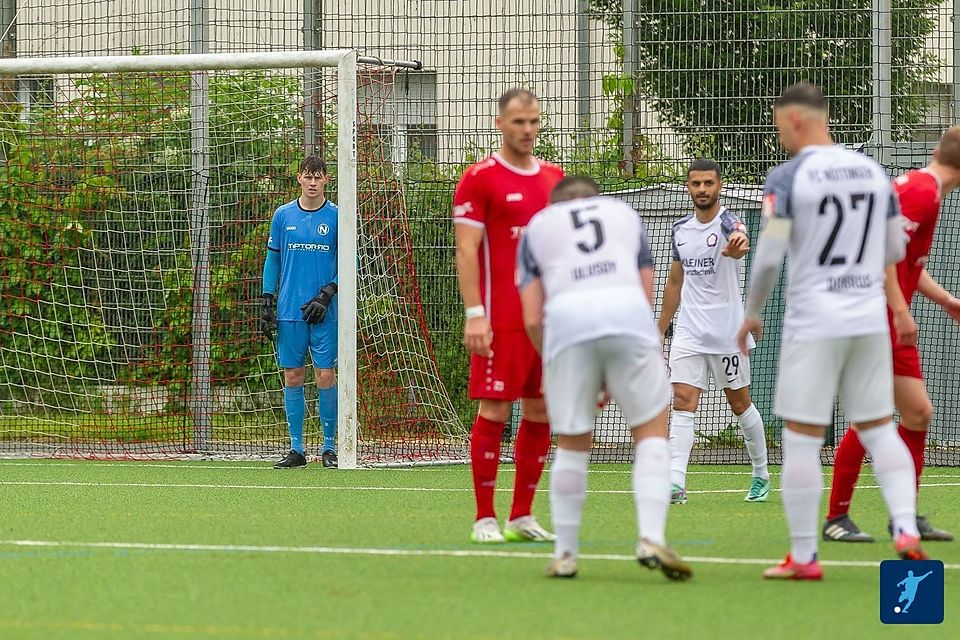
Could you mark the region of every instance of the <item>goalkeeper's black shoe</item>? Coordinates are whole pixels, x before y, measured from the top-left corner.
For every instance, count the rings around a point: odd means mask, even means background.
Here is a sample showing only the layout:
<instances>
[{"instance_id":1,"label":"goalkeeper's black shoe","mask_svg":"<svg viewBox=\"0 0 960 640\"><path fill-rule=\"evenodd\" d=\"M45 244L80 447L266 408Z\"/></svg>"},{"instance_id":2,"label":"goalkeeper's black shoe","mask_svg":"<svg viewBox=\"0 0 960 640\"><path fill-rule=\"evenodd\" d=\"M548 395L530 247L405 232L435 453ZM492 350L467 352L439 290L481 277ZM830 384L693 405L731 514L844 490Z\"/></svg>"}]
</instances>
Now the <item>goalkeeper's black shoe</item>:
<instances>
[{"instance_id":1,"label":"goalkeeper's black shoe","mask_svg":"<svg viewBox=\"0 0 960 640\"><path fill-rule=\"evenodd\" d=\"M946 542L954 540L954 536L949 532L937 529L931 525L925 516L917 515L916 521L921 540L926 541L944 541ZM888 532L892 535L893 528L891 520L888 524Z\"/></svg>"},{"instance_id":2,"label":"goalkeeper's black shoe","mask_svg":"<svg viewBox=\"0 0 960 640\"><path fill-rule=\"evenodd\" d=\"M324 468L338 468L338 458L336 452L332 450L327 450L322 453L321 458L322 464Z\"/></svg>"},{"instance_id":3,"label":"goalkeeper's black shoe","mask_svg":"<svg viewBox=\"0 0 960 640\"><path fill-rule=\"evenodd\" d=\"M857 542L866 542L871 543L875 541L873 537L869 534L861 531L848 515L844 514L825 523L822 530L822 538L826 541Z\"/></svg>"},{"instance_id":4,"label":"goalkeeper's black shoe","mask_svg":"<svg viewBox=\"0 0 960 640\"><path fill-rule=\"evenodd\" d=\"M301 453L291 449L283 459L274 463L273 467L277 469L305 467L307 463L305 456Z\"/></svg>"}]
</instances>

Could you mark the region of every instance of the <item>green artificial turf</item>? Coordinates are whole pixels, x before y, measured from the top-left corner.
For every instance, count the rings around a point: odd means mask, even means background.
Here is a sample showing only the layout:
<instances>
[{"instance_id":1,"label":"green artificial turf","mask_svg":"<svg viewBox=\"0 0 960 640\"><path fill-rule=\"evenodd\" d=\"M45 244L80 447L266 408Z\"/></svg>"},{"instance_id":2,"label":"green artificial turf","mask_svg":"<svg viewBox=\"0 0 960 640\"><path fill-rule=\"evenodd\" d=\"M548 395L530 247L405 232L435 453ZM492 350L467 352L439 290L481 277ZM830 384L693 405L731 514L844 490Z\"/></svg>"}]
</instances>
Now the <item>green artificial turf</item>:
<instances>
[{"instance_id":1,"label":"green artificial turf","mask_svg":"<svg viewBox=\"0 0 960 640\"><path fill-rule=\"evenodd\" d=\"M671 507L668 540L695 568L693 580L676 584L630 560L637 533L628 465L594 465L582 532L580 575L572 581L544 577L549 545L513 544L480 547L467 541L474 511L468 466L352 471L325 470L317 463L300 470L276 471L263 462L107 462L0 459L0 638L439 638L462 639L551 638L885 638L956 637L960 631L960 543L928 543L928 553L946 563L946 622L936 627L881 625L878 610L878 561L893 558L881 496L876 488L863 488L856 493L853 513L861 527L877 536L877 544L820 543L826 578L822 583L763 582L759 573L789 550L779 491L765 504L743 503L750 476L746 467L694 467L688 481L689 504ZM930 468L925 473L920 509L937 525L960 533L959 469ZM508 514L513 467L503 466L497 503L501 519ZM544 524L550 523L546 492L542 492L534 509ZM870 566L835 566L833 561L860 561ZM860 483L876 484L868 470Z\"/></svg>"}]
</instances>

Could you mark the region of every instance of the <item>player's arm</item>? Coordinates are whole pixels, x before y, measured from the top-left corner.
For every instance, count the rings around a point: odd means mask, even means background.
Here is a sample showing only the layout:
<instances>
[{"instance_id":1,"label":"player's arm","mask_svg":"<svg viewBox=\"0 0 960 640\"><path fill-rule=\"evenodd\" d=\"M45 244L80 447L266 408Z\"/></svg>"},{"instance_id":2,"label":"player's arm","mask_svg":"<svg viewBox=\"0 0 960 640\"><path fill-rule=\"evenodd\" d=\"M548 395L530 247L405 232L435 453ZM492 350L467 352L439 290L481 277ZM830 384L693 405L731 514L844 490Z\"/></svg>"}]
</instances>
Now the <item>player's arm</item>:
<instances>
[{"instance_id":1,"label":"player's arm","mask_svg":"<svg viewBox=\"0 0 960 640\"><path fill-rule=\"evenodd\" d=\"M268 240L262 275L262 283L260 327L262 333L271 341L278 325L275 305L275 301L281 270L281 260L280 243L282 239L282 222L276 212L271 222L271 232Z\"/></svg>"},{"instance_id":2,"label":"player's arm","mask_svg":"<svg viewBox=\"0 0 960 640\"><path fill-rule=\"evenodd\" d=\"M670 271L664 289L663 299L658 320L658 326L661 336L664 336L674 317L679 306L684 277L683 265L680 261L676 259L672 261Z\"/></svg>"},{"instance_id":3,"label":"player's arm","mask_svg":"<svg viewBox=\"0 0 960 640\"><path fill-rule=\"evenodd\" d=\"M456 264L459 289L466 312L464 332L464 346L472 353L482 356L489 356L492 339L492 334L480 292L480 275L479 252L483 240L484 228L466 224L455 224Z\"/></svg>"},{"instance_id":4,"label":"player's arm","mask_svg":"<svg viewBox=\"0 0 960 640\"><path fill-rule=\"evenodd\" d=\"M888 265L885 270L884 290L887 304L890 309L894 331L896 335L897 344L912 346L917 344L918 328L911 314L907 303L899 284L896 265Z\"/></svg>"},{"instance_id":5,"label":"player's arm","mask_svg":"<svg viewBox=\"0 0 960 640\"><path fill-rule=\"evenodd\" d=\"M468 170L457 185L454 195L453 217L455 230L455 248L458 285L465 309L464 344L469 352L485 357L491 356L492 332L480 289L480 251L484 238L486 218L486 183L475 173Z\"/></svg>"},{"instance_id":6,"label":"player's arm","mask_svg":"<svg viewBox=\"0 0 960 640\"><path fill-rule=\"evenodd\" d=\"M731 212L725 210L721 223L721 230L727 240L727 244L723 250L722 255L736 259L741 259L749 252L749 237L747 234L747 228L739 218Z\"/></svg>"},{"instance_id":7,"label":"player's arm","mask_svg":"<svg viewBox=\"0 0 960 640\"><path fill-rule=\"evenodd\" d=\"M529 242L530 233L529 229L521 238L517 253L516 282L520 295L524 325L531 342L538 353L542 354L543 328L545 293L543 287L540 268L535 258Z\"/></svg>"},{"instance_id":8,"label":"player's arm","mask_svg":"<svg viewBox=\"0 0 960 640\"><path fill-rule=\"evenodd\" d=\"M782 264L787 252L792 226L791 218L770 216L760 236L751 272L751 282L746 307L745 321L738 332L737 341L742 353L748 354L749 348L747 336L750 332L757 338L762 336L763 325L760 318L760 314L767 300L772 293L781 270Z\"/></svg>"},{"instance_id":9,"label":"player's arm","mask_svg":"<svg viewBox=\"0 0 960 640\"><path fill-rule=\"evenodd\" d=\"M938 283L925 268L921 272L918 283L918 290L922 295L943 308L946 313L957 322L960 323L960 300L951 294Z\"/></svg>"},{"instance_id":10,"label":"player's arm","mask_svg":"<svg viewBox=\"0 0 960 640\"><path fill-rule=\"evenodd\" d=\"M520 296L523 312L524 325L527 334L538 354L542 354L543 330L543 306L545 298L541 278L533 278L520 289Z\"/></svg>"}]
</instances>

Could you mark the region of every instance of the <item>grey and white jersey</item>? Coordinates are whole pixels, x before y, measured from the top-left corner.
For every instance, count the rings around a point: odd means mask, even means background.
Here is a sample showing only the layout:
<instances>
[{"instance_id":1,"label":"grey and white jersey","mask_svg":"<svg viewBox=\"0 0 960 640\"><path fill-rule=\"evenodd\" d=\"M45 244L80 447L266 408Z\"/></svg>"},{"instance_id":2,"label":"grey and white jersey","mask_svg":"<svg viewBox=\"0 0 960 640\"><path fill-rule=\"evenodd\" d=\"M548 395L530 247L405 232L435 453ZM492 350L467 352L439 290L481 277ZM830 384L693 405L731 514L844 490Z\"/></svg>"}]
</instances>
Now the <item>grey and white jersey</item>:
<instances>
[{"instance_id":1,"label":"grey and white jersey","mask_svg":"<svg viewBox=\"0 0 960 640\"><path fill-rule=\"evenodd\" d=\"M672 226L672 259L680 262L684 272L679 313L675 322L672 347L702 354L729 354L737 352L736 336L744 317L742 289L743 275L742 260L721 255L730 235L737 231L746 233L747 229L739 216L722 206L716 216L710 222L702 223L692 214L683 217Z\"/></svg>"},{"instance_id":2,"label":"grey and white jersey","mask_svg":"<svg viewBox=\"0 0 960 640\"><path fill-rule=\"evenodd\" d=\"M836 145L807 146L791 160L771 170L764 185L763 212L765 217L790 218L792 222L787 254L787 305L784 323L784 339L810 340L824 338L840 338L888 332L884 288L885 249L888 218L900 216L891 182L882 167L869 157Z\"/></svg>"},{"instance_id":3,"label":"grey and white jersey","mask_svg":"<svg viewBox=\"0 0 960 640\"><path fill-rule=\"evenodd\" d=\"M521 239L518 255L517 283L521 291L533 278L541 278L545 294L543 356L546 361L570 346L606 336L631 336L653 348L659 348L660 341L651 306L640 281L639 268L653 267L653 259L644 226L638 214L633 208L614 198L598 196L554 204L535 215L528 224Z\"/></svg>"}]
</instances>

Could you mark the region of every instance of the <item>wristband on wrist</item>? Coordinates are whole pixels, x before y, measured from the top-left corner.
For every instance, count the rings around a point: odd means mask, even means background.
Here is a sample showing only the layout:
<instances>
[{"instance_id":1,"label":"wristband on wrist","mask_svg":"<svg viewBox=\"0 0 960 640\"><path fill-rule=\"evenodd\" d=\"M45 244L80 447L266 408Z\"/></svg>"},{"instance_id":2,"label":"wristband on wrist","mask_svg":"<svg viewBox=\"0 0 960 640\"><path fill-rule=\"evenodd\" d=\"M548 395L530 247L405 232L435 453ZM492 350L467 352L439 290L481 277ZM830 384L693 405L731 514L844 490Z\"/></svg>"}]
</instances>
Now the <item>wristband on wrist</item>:
<instances>
[{"instance_id":1,"label":"wristband on wrist","mask_svg":"<svg viewBox=\"0 0 960 640\"><path fill-rule=\"evenodd\" d=\"M478 305L474 306L465 308L465 318L468 320L483 317L486 315L484 305Z\"/></svg>"}]
</instances>

